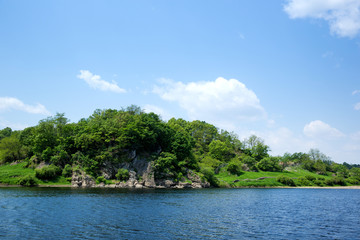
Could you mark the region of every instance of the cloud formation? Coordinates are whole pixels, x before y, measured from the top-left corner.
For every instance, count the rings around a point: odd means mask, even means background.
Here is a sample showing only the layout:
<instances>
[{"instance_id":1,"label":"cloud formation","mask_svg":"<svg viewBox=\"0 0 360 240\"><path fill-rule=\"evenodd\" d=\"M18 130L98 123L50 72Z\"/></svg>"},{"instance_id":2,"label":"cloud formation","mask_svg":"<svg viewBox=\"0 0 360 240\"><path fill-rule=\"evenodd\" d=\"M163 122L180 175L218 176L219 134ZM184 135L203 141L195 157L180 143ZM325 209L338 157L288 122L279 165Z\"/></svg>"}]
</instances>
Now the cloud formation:
<instances>
[{"instance_id":1,"label":"cloud formation","mask_svg":"<svg viewBox=\"0 0 360 240\"><path fill-rule=\"evenodd\" d=\"M293 0L289 0L284 7L284 11L288 14L290 18L294 19L299 18L313 18L326 20L329 24L331 33L337 35L341 37L355 37L359 33L360 29L360 0Z\"/></svg>"},{"instance_id":2,"label":"cloud formation","mask_svg":"<svg viewBox=\"0 0 360 240\"><path fill-rule=\"evenodd\" d=\"M328 139L335 139L340 138L345 136L342 132L337 129L330 126L330 125L319 120L315 120L317 121L313 121L308 124L306 124L303 130L304 134L309 137L313 138Z\"/></svg>"},{"instance_id":3,"label":"cloud formation","mask_svg":"<svg viewBox=\"0 0 360 240\"><path fill-rule=\"evenodd\" d=\"M159 85L154 87L153 92L159 95L162 99L178 103L180 107L186 111L191 119L206 119L211 122L219 124L222 127L238 121L253 121L267 118L266 114L255 93L247 88L243 83L235 79L228 80L219 76L215 81L181 83L166 79L162 79Z\"/></svg>"},{"instance_id":4,"label":"cloud formation","mask_svg":"<svg viewBox=\"0 0 360 240\"><path fill-rule=\"evenodd\" d=\"M33 114L51 115L49 111L41 104L34 105L29 105L24 103L20 100L16 98L10 97L0 97L0 111L3 110L12 110L10 109L22 111Z\"/></svg>"},{"instance_id":5,"label":"cloud formation","mask_svg":"<svg viewBox=\"0 0 360 240\"><path fill-rule=\"evenodd\" d=\"M360 90L354 90L352 93L352 95L355 95L360 93Z\"/></svg>"},{"instance_id":6,"label":"cloud formation","mask_svg":"<svg viewBox=\"0 0 360 240\"><path fill-rule=\"evenodd\" d=\"M148 113L152 112L156 114L161 116L162 119L166 121L170 119L171 119L171 115L164 110L164 109L154 105L146 104L143 108L146 113Z\"/></svg>"},{"instance_id":7,"label":"cloud formation","mask_svg":"<svg viewBox=\"0 0 360 240\"><path fill-rule=\"evenodd\" d=\"M83 79L90 87L94 89L98 89L102 91L109 91L117 93L125 93L126 91L125 89L121 88L114 82L110 83L100 78L102 77L98 75L95 75L89 71L87 70L80 70L80 74L76 76L80 79Z\"/></svg>"},{"instance_id":8,"label":"cloud formation","mask_svg":"<svg viewBox=\"0 0 360 240\"><path fill-rule=\"evenodd\" d=\"M355 104L354 109L356 110L360 110L360 102L359 102Z\"/></svg>"}]
</instances>

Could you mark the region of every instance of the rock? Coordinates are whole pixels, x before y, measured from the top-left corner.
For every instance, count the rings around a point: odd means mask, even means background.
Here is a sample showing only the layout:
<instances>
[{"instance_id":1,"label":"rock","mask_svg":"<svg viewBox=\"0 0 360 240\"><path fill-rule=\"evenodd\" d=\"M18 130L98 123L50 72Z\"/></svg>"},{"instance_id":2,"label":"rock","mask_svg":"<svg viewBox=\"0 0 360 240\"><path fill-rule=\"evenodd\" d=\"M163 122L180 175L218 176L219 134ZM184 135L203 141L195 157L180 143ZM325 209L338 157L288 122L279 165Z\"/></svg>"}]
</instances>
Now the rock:
<instances>
[{"instance_id":1,"label":"rock","mask_svg":"<svg viewBox=\"0 0 360 240\"><path fill-rule=\"evenodd\" d=\"M165 180L164 185L166 188L169 188L175 185L177 185L171 180Z\"/></svg>"},{"instance_id":2,"label":"rock","mask_svg":"<svg viewBox=\"0 0 360 240\"><path fill-rule=\"evenodd\" d=\"M135 188L139 189L143 188L143 185L142 185L138 183L135 185Z\"/></svg>"},{"instance_id":3,"label":"rock","mask_svg":"<svg viewBox=\"0 0 360 240\"><path fill-rule=\"evenodd\" d=\"M72 179L71 183L72 187L92 187L96 186L95 180L90 176L85 173L85 172L81 170L78 170L73 172Z\"/></svg>"},{"instance_id":4,"label":"rock","mask_svg":"<svg viewBox=\"0 0 360 240\"><path fill-rule=\"evenodd\" d=\"M192 183L191 186L192 184L192 188L202 188L202 184L200 183Z\"/></svg>"},{"instance_id":5,"label":"rock","mask_svg":"<svg viewBox=\"0 0 360 240\"><path fill-rule=\"evenodd\" d=\"M178 185L182 186L184 188L192 188L192 184L187 182L180 182Z\"/></svg>"}]
</instances>

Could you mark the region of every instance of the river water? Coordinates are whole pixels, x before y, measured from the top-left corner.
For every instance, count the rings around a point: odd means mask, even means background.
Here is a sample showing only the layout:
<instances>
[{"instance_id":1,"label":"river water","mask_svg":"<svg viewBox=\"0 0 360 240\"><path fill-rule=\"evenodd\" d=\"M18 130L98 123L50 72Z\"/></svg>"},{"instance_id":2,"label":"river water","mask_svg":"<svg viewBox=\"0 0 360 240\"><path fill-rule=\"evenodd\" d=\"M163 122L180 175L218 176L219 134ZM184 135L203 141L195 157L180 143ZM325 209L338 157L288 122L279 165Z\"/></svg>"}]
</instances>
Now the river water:
<instances>
[{"instance_id":1,"label":"river water","mask_svg":"<svg viewBox=\"0 0 360 240\"><path fill-rule=\"evenodd\" d=\"M174 190L161 189L145 190L47 188L0 188L0 239L360 239L360 190L356 189L212 189L186 190L182 189Z\"/></svg>"}]
</instances>

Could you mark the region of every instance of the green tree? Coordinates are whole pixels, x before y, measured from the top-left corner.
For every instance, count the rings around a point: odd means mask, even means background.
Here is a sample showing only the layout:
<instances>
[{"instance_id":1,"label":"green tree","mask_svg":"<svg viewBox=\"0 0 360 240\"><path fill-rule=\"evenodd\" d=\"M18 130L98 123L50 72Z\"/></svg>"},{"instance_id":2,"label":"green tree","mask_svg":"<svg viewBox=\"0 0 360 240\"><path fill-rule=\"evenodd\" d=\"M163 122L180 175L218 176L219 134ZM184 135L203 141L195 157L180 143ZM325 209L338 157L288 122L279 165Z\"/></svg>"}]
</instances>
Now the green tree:
<instances>
[{"instance_id":1,"label":"green tree","mask_svg":"<svg viewBox=\"0 0 360 240\"><path fill-rule=\"evenodd\" d=\"M26 156L27 149L24 147L22 145L17 137L13 135L14 136L6 137L0 140L0 163L11 162L18 160L24 159Z\"/></svg>"},{"instance_id":2,"label":"green tree","mask_svg":"<svg viewBox=\"0 0 360 240\"><path fill-rule=\"evenodd\" d=\"M6 137L10 137L12 133L12 129L8 127L5 128L1 130L0 131L0 140Z\"/></svg>"},{"instance_id":3,"label":"green tree","mask_svg":"<svg viewBox=\"0 0 360 240\"><path fill-rule=\"evenodd\" d=\"M256 164L257 168L263 171L267 171L276 172L281 171L281 166L280 168L279 162L280 158L278 157L265 157Z\"/></svg>"},{"instance_id":4,"label":"green tree","mask_svg":"<svg viewBox=\"0 0 360 240\"><path fill-rule=\"evenodd\" d=\"M129 179L129 171L127 169L121 168L119 169L118 170L118 171L116 175L116 178L121 181L125 181Z\"/></svg>"},{"instance_id":5,"label":"green tree","mask_svg":"<svg viewBox=\"0 0 360 240\"><path fill-rule=\"evenodd\" d=\"M245 152L249 152L252 157L259 161L264 158L269 156L268 152L270 151L270 147L264 144L264 140L254 135L253 135L246 139L245 142Z\"/></svg>"},{"instance_id":6,"label":"green tree","mask_svg":"<svg viewBox=\"0 0 360 240\"><path fill-rule=\"evenodd\" d=\"M217 159L221 161L229 161L232 156L231 150L227 145L227 144L219 140L213 140L209 145L209 153L211 157Z\"/></svg>"}]
</instances>

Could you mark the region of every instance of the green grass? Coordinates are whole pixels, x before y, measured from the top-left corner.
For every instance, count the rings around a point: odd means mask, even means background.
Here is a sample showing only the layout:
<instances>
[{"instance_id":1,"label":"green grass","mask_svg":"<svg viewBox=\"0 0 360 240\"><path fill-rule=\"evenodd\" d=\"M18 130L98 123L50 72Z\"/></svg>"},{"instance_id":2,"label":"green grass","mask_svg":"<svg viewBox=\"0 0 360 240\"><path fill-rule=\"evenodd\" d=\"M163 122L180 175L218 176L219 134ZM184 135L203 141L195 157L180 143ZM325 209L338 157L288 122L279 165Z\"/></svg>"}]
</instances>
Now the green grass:
<instances>
[{"instance_id":1,"label":"green grass","mask_svg":"<svg viewBox=\"0 0 360 240\"><path fill-rule=\"evenodd\" d=\"M239 176L229 174L227 171L223 170L219 174L215 175L220 181L220 186L225 187L274 187L287 186L275 180L279 176L286 176L292 178L296 183L296 179L302 176L311 175L315 177L315 178L319 177L323 177L326 179L330 178L330 176L325 176L316 174L300 168L293 168L288 171L282 172L265 172L261 171L257 172L244 172Z\"/></svg>"},{"instance_id":2,"label":"green grass","mask_svg":"<svg viewBox=\"0 0 360 240\"><path fill-rule=\"evenodd\" d=\"M34 177L35 177L35 170L31 168L26 168L25 166L26 164L27 163L23 162L18 164L12 165L8 164L0 166L0 183L5 184L13 185L17 185L19 178L23 176L30 175ZM50 181L38 180L40 179L37 180L39 185L70 185L70 182L66 180L66 178L62 176Z\"/></svg>"}]
</instances>

